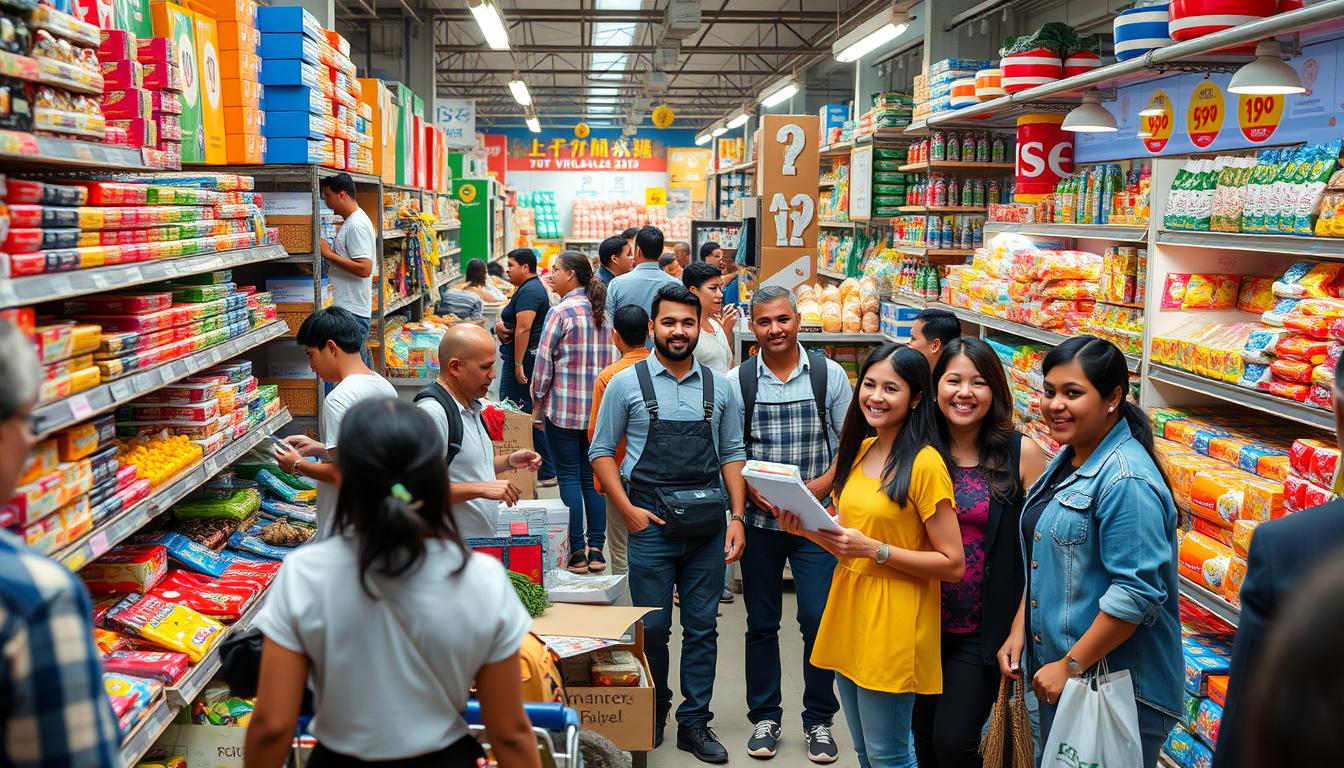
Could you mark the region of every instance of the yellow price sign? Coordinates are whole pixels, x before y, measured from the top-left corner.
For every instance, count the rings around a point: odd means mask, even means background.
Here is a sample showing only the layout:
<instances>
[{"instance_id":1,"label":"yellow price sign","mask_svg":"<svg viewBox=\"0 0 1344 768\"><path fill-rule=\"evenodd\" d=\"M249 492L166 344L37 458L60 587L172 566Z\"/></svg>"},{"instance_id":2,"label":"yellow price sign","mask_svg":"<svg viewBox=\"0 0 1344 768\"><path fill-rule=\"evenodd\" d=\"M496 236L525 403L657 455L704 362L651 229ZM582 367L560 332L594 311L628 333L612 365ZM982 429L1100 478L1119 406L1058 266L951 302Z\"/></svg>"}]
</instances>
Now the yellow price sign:
<instances>
[{"instance_id":1,"label":"yellow price sign","mask_svg":"<svg viewBox=\"0 0 1344 768\"><path fill-rule=\"evenodd\" d=\"M1285 101L1283 95L1253 95L1243 94L1238 96L1238 121L1241 132L1249 141L1261 143L1270 138L1276 130L1283 117Z\"/></svg>"},{"instance_id":2,"label":"yellow price sign","mask_svg":"<svg viewBox=\"0 0 1344 768\"><path fill-rule=\"evenodd\" d=\"M1174 111L1172 102L1165 90L1158 89L1153 95L1140 113L1138 133L1149 153L1160 153L1168 143L1172 135L1173 129Z\"/></svg>"},{"instance_id":3,"label":"yellow price sign","mask_svg":"<svg viewBox=\"0 0 1344 768\"><path fill-rule=\"evenodd\" d=\"M1192 142L1197 148L1207 148L1217 137L1223 125L1225 114L1225 102L1223 92L1217 84L1211 81L1204 81L1195 88L1187 108L1186 127Z\"/></svg>"},{"instance_id":4,"label":"yellow price sign","mask_svg":"<svg viewBox=\"0 0 1344 768\"><path fill-rule=\"evenodd\" d=\"M646 207L665 207L667 202L667 192L666 188L660 187L651 187L645 189L645 203Z\"/></svg>"}]
</instances>

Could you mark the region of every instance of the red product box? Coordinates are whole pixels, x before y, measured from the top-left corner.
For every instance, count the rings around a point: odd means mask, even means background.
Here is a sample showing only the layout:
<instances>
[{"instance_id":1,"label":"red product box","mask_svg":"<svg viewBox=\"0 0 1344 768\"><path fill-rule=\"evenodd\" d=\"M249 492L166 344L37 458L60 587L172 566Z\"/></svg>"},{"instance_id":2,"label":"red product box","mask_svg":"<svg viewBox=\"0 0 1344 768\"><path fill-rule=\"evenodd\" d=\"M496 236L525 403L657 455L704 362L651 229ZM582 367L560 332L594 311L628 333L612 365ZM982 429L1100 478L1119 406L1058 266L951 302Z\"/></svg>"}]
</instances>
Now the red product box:
<instances>
[{"instance_id":1,"label":"red product box","mask_svg":"<svg viewBox=\"0 0 1344 768\"><path fill-rule=\"evenodd\" d=\"M181 421L206 422L219 416L219 403L217 398L190 405L131 405L117 412L121 415L128 415L132 421Z\"/></svg>"},{"instance_id":2,"label":"red product box","mask_svg":"<svg viewBox=\"0 0 1344 768\"><path fill-rule=\"evenodd\" d=\"M158 145L158 123L151 119L138 118L130 120L108 120L108 126L126 131L130 142L132 146L141 147L148 146L152 147Z\"/></svg>"},{"instance_id":3,"label":"red product box","mask_svg":"<svg viewBox=\"0 0 1344 768\"><path fill-rule=\"evenodd\" d=\"M126 90L138 89L144 87L144 73L142 65L138 61L128 60L102 61L102 71L105 91Z\"/></svg>"},{"instance_id":4,"label":"red product box","mask_svg":"<svg viewBox=\"0 0 1344 768\"><path fill-rule=\"evenodd\" d=\"M134 34L127 31L115 29L102 29L98 57L101 61L118 60L135 60L136 38Z\"/></svg>"},{"instance_id":5,"label":"red product box","mask_svg":"<svg viewBox=\"0 0 1344 768\"><path fill-rule=\"evenodd\" d=\"M158 133L160 142L176 142L180 143L182 136L180 124L180 119L178 115L166 113L155 113L154 118L158 125Z\"/></svg>"},{"instance_id":6,"label":"red product box","mask_svg":"<svg viewBox=\"0 0 1344 768\"><path fill-rule=\"evenodd\" d=\"M182 110L181 98L178 94L161 91L149 91L151 108L152 113L181 114Z\"/></svg>"},{"instance_id":7,"label":"red product box","mask_svg":"<svg viewBox=\"0 0 1344 768\"><path fill-rule=\"evenodd\" d=\"M123 120L149 117L152 113L152 101L150 97L151 92L144 89L131 89L127 90L113 90L105 91L101 105L106 120Z\"/></svg>"},{"instance_id":8,"label":"red product box","mask_svg":"<svg viewBox=\"0 0 1344 768\"><path fill-rule=\"evenodd\" d=\"M183 81L180 67L176 63L156 62L143 64L144 76L144 87L154 90L181 92L183 88Z\"/></svg>"},{"instance_id":9,"label":"red product box","mask_svg":"<svg viewBox=\"0 0 1344 768\"><path fill-rule=\"evenodd\" d=\"M20 330L25 336L32 337L34 333L36 314L34 307L28 306L0 310L0 320L4 320L10 323Z\"/></svg>"},{"instance_id":10,"label":"red product box","mask_svg":"<svg viewBox=\"0 0 1344 768\"><path fill-rule=\"evenodd\" d=\"M82 314L109 314L153 312L169 308L172 304L172 292L152 292L151 293L99 294L64 300L62 313L75 315Z\"/></svg>"},{"instance_id":11,"label":"red product box","mask_svg":"<svg viewBox=\"0 0 1344 768\"><path fill-rule=\"evenodd\" d=\"M142 63L172 63L178 60L176 47L172 38L162 37L157 37L136 40L136 59Z\"/></svg>"}]
</instances>

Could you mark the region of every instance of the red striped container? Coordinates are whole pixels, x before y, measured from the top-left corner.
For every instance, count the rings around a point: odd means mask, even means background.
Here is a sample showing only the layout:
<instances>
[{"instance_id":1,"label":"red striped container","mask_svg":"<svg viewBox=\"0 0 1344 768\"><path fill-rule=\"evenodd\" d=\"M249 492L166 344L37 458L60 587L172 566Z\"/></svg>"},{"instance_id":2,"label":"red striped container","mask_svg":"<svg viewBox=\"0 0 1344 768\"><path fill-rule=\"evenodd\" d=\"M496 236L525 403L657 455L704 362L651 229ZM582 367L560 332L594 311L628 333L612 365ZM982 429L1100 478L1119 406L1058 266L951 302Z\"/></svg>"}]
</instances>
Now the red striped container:
<instances>
[{"instance_id":1,"label":"red striped container","mask_svg":"<svg viewBox=\"0 0 1344 768\"><path fill-rule=\"evenodd\" d=\"M1072 54L1063 60L1063 73L1066 78L1084 74L1101 66L1101 59L1099 54L1091 51L1081 51Z\"/></svg>"},{"instance_id":2,"label":"red striped container","mask_svg":"<svg viewBox=\"0 0 1344 768\"><path fill-rule=\"evenodd\" d=\"M977 98L982 101L1007 95L1002 85L1002 74L999 68L979 70L975 75L975 88Z\"/></svg>"},{"instance_id":3,"label":"red striped container","mask_svg":"<svg viewBox=\"0 0 1344 768\"><path fill-rule=\"evenodd\" d=\"M1073 134L1062 130L1061 125L1065 116L1057 113L1040 113L1018 116L1017 121L1016 167L1014 201L1024 203L1038 203L1054 190L1056 183L1073 172Z\"/></svg>"},{"instance_id":4,"label":"red striped container","mask_svg":"<svg viewBox=\"0 0 1344 768\"><path fill-rule=\"evenodd\" d=\"M1301 0L1171 0L1169 8L1169 32L1172 39L1179 42L1194 39L1265 18L1301 5ZM1254 54L1255 42L1243 45L1230 47L1214 52L1221 54Z\"/></svg>"},{"instance_id":5,"label":"red striped container","mask_svg":"<svg viewBox=\"0 0 1344 768\"><path fill-rule=\"evenodd\" d=\"M949 102L952 109L957 109L977 104L979 100L977 96L974 78L962 78L951 82Z\"/></svg>"},{"instance_id":6,"label":"red striped container","mask_svg":"<svg viewBox=\"0 0 1344 768\"><path fill-rule=\"evenodd\" d=\"M1063 60L1053 52L1045 48L1039 48L1004 56L1001 61L1002 86L1006 92L1013 93L1025 90L1058 80L1063 76Z\"/></svg>"}]
</instances>

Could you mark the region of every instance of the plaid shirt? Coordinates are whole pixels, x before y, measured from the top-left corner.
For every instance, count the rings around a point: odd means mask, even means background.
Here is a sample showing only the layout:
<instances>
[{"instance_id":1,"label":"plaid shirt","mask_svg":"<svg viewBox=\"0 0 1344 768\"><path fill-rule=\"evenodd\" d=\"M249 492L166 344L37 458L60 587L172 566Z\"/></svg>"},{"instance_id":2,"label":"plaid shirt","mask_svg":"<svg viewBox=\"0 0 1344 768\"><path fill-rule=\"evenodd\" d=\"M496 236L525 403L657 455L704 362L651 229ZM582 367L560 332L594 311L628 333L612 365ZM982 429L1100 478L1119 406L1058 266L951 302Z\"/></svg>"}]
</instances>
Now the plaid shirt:
<instances>
[{"instance_id":1,"label":"plaid shirt","mask_svg":"<svg viewBox=\"0 0 1344 768\"><path fill-rule=\"evenodd\" d=\"M594 387L600 372L614 361L615 351L604 330L595 326L590 303L584 288L577 288L565 296L559 305L548 312L541 332L531 389L537 412L542 414L557 426L568 429L588 430Z\"/></svg>"},{"instance_id":2,"label":"plaid shirt","mask_svg":"<svg viewBox=\"0 0 1344 768\"><path fill-rule=\"evenodd\" d=\"M90 766L99 768L121 765L119 728L103 685L101 665L93 637L91 600L79 579L61 565L30 550L10 533L0 530L0 727L4 728L0 764L18 767Z\"/></svg>"}]
</instances>

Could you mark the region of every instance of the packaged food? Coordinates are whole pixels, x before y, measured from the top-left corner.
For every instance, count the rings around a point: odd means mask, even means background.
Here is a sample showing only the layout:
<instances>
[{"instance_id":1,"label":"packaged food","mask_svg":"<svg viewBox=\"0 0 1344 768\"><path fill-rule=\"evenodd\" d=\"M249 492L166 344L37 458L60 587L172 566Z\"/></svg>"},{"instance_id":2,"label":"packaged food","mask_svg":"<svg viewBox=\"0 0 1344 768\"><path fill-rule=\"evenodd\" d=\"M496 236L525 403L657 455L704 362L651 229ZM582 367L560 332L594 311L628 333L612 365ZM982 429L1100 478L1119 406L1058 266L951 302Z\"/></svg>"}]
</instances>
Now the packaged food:
<instances>
[{"instance_id":1,"label":"packaged food","mask_svg":"<svg viewBox=\"0 0 1344 768\"><path fill-rule=\"evenodd\" d=\"M161 544L166 548L169 558L189 569L217 578L224 575L227 569L238 560L227 551L216 552L198 543L179 533L171 531L164 532L139 534L133 539L136 543L149 544Z\"/></svg>"},{"instance_id":2,"label":"packaged food","mask_svg":"<svg viewBox=\"0 0 1344 768\"><path fill-rule=\"evenodd\" d=\"M1185 535L1181 542L1178 557L1178 571L1184 576L1214 592L1222 592L1228 566L1232 557L1231 548L1200 534L1192 532Z\"/></svg>"},{"instance_id":3,"label":"packaged food","mask_svg":"<svg viewBox=\"0 0 1344 768\"><path fill-rule=\"evenodd\" d=\"M239 522L246 520L254 516L260 508L261 494L256 488L241 488L222 496L206 495L189 499L174 505L173 512L175 518L181 520L197 518L221 518Z\"/></svg>"},{"instance_id":4,"label":"packaged food","mask_svg":"<svg viewBox=\"0 0 1344 768\"><path fill-rule=\"evenodd\" d=\"M261 589L253 584L241 581L226 583L222 580L211 580L206 577L174 569L150 594L166 601L186 606L204 615L224 621L235 621L241 616L260 594Z\"/></svg>"},{"instance_id":5,"label":"packaged food","mask_svg":"<svg viewBox=\"0 0 1344 768\"><path fill-rule=\"evenodd\" d=\"M167 550L161 545L129 545L123 544L116 547L80 570L80 575L92 594L122 594L146 592L163 579L167 571Z\"/></svg>"},{"instance_id":6,"label":"packaged food","mask_svg":"<svg viewBox=\"0 0 1344 768\"><path fill-rule=\"evenodd\" d=\"M1323 362L1330 346L1328 342L1294 334L1290 334L1281 337L1275 345L1274 353L1277 357L1294 359L1317 365Z\"/></svg>"},{"instance_id":7,"label":"packaged food","mask_svg":"<svg viewBox=\"0 0 1344 768\"><path fill-rule=\"evenodd\" d=\"M227 545L229 536L236 530L236 524L229 520L221 518L196 518L180 521L174 525L174 530L186 536L192 540L217 552Z\"/></svg>"},{"instance_id":8,"label":"packaged food","mask_svg":"<svg viewBox=\"0 0 1344 768\"><path fill-rule=\"evenodd\" d=\"M122 733L128 733L148 710L152 703L161 695L163 687L162 683L137 677L112 673L104 673L103 677L104 687Z\"/></svg>"},{"instance_id":9,"label":"packaged food","mask_svg":"<svg viewBox=\"0 0 1344 768\"><path fill-rule=\"evenodd\" d=\"M109 612L109 620L128 632L165 648L186 654L193 663L200 661L223 635L224 627L217 621L184 606L155 597L130 594Z\"/></svg>"},{"instance_id":10,"label":"packaged food","mask_svg":"<svg viewBox=\"0 0 1344 768\"><path fill-rule=\"evenodd\" d=\"M154 680L167 684L175 683L190 668L190 659L185 653L130 650L118 650L106 655L103 661L104 668L108 673L121 674L143 679Z\"/></svg>"},{"instance_id":11,"label":"packaged food","mask_svg":"<svg viewBox=\"0 0 1344 768\"><path fill-rule=\"evenodd\" d=\"M1239 605L1239 595L1247 570L1247 562L1243 557L1234 556L1230 562L1223 595L1232 605Z\"/></svg>"},{"instance_id":12,"label":"packaged food","mask_svg":"<svg viewBox=\"0 0 1344 768\"><path fill-rule=\"evenodd\" d=\"M1277 296L1293 298L1322 297L1340 297L1340 280L1344 275L1344 264L1333 262L1323 262L1312 265L1309 270L1298 279L1288 282L1289 272L1274 285L1274 291Z\"/></svg>"},{"instance_id":13,"label":"packaged food","mask_svg":"<svg viewBox=\"0 0 1344 768\"><path fill-rule=\"evenodd\" d=\"M293 549L289 547L274 546L266 543L256 536L246 534L239 532L231 535L229 545L233 548L245 553L272 560L283 560Z\"/></svg>"},{"instance_id":14,"label":"packaged food","mask_svg":"<svg viewBox=\"0 0 1344 768\"><path fill-rule=\"evenodd\" d=\"M1226 675L1213 675L1208 678L1207 684L1208 698L1212 700L1221 706L1225 706L1229 677Z\"/></svg>"},{"instance_id":15,"label":"packaged food","mask_svg":"<svg viewBox=\"0 0 1344 768\"><path fill-rule=\"evenodd\" d=\"M1161 750L1182 768L1209 768L1213 761L1213 751L1187 730L1184 726L1178 725L1169 734Z\"/></svg>"},{"instance_id":16,"label":"packaged food","mask_svg":"<svg viewBox=\"0 0 1344 768\"><path fill-rule=\"evenodd\" d=\"M1270 370L1273 375L1284 380L1306 384L1310 384L1314 366L1310 363L1289 358L1281 358L1273 361L1270 365Z\"/></svg>"},{"instance_id":17,"label":"packaged food","mask_svg":"<svg viewBox=\"0 0 1344 768\"><path fill-rule=\"evenodd\" d=\"M1216 748L1217 741L1223 710L1221 706L1209 699L1204 699L1200 704L1195 723L1195 732L1204 739L1206 743Z\"/></svg>"},{"instance_id":18,"label":"packaged food","mask_svg":"<svg viewBox=\"0 0 1344 768\"><path fill-rule=\"evenodd\" d=\"M101 655L105 657L114 652L128 648L130 644L129 639L117 632L99 627L94 628L94 639Z\"/></svg>"},{"instance_id":19,"label":"packaged food","mask_svg":"<svg viewBox=\"0 0 1344 768\"><path fill-rule=\"evenodd\" d=\"M1266 365L1273 361L1275 348L1281 338L1289 334L1288 330L1281 328L1259 328L1250 332L1247 341L1242 350L1242 357L1246 362Z\"/></svg>"},{"instance_id":20,"label":"packaged food","mask_svg":"<svg viewBox=\"0 0 1344 768\"><path fill-rule=\"evenodd\" d=\"M600 650L591 654L590 676L592 684L599 687L635 687L639 685L642 677L642 667L637 657L629 651L615 650Z\"/></svg>"},{"instance_id":21,"label":"packaged food","mask_svg":"<svg viewBox=\"0 0 1344 768\"><path fill-rule=\"evenodd\" d=\"M1271 380L1262 386L1261 390L1273 395L1298 402L1306 402L1311 390L1311 385L1279 380Z\"/></svg>"}]
</instances>

